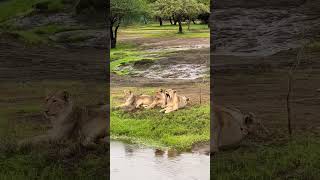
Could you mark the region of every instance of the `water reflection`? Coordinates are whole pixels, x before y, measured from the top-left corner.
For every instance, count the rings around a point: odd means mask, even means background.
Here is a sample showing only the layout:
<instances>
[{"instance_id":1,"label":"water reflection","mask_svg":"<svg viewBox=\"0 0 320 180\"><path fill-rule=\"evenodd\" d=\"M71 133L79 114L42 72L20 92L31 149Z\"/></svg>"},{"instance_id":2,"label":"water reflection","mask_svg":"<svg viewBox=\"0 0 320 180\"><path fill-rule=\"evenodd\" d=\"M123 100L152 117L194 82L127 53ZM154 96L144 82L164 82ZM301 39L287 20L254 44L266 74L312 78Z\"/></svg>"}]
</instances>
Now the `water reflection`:
<instances>
[{"instance_id":1,"label":"water reflection","mask_svg":"<svg viewBox=\"0 0 320 180\"><path fill-rule=\"evenodd\" d=\"M127 179L138 180L210 180L210 157L206 155L195 153L180 153L174 150L164 151L160 149L155 149L140 147L136 145L131 145L125 144L121 142L115 141L111 141L110 145L111 149L110 154L110 158L111 180L123 180Z\"/></svg>"}]
</instances>

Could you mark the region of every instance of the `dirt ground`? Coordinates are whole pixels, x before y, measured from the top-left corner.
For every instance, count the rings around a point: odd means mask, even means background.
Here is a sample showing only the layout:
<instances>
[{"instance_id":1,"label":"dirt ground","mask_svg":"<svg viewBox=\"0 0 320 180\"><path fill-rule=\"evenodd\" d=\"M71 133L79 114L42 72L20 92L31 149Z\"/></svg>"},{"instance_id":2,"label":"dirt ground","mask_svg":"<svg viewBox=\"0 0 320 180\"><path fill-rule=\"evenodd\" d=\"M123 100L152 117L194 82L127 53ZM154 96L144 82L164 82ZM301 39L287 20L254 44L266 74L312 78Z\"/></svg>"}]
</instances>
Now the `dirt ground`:
<instances>
[{"instance_id":1,"label":"dirt ground","mask_svg":"<svg viewBox=\"0 0 320 180\"><path fill-rule=\"evenodd\" d=\"M234 106L246 111L254 112L271 131L273 132L274 136L285 136L287 133L287 116L286 101L288 86L288 66L292 61L296 59L296 54L293 50L266 57L252 57L212 56L214 60L212 64L214 71L210 78L214 78L214 103L230 106ZM298 135L307 134L320 135L319 109L320 99L319 85L320 79L320 64L318 60L320 56L320 52L307 52L305 58L294 75L292 99L292 120L293 134Z\"/></svg>"},{"instance_id":2,"label":"dirt ground","mask_svg":"<svg viewBox=\"0 0 320 180\"><path fill-rule=\"evenodd\" d=\"M188 64L202 64L208 66L210 49L209 48L209 38L151 38L135 37L135 38L124 36L119 36L119 41L127 43L134 43L138 45L138 47L146 51L176 50L176 52L172 54L163 57L155 62L158 64L165 65ZM199 99L200 86L202 86L202 103L207 103L210 99L210 89L208 79L204 81L201 79L190 80L184 79L167 79L163 78L159 79L153 79L142 77L120 76L115 74L111 74L111 95L117 93L119 90L123 90L127 87L138 87L173 88L187 96L190 98L192 103L197 104L201 101Z\"/></svg>"},{"instance_id":3,"label":"dirt ground","mask_svg":"<svg viewBox=\"0 0 320 180\"><path fill-rule=\"evenodd\" d=\"M56 79L65 80L73 80L106 81L106 70L105 66L107 62L107 56L104 50L92 48L83 48L79 49L73 48L49 47L44 45L42 46L36 46L24 45L14 39L0 38L0 80L5 81L20 81L24 82L26 81Z\"/></svg>"}]
</instances>

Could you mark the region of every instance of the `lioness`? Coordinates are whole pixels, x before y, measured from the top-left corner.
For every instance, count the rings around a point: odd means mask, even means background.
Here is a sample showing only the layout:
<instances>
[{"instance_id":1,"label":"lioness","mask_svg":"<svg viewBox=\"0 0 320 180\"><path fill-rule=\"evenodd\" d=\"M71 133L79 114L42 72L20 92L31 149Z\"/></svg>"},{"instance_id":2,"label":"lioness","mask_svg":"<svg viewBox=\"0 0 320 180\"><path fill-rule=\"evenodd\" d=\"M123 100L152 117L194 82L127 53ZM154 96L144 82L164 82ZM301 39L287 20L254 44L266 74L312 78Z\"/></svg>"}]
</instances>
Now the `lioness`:
<instances>
[{"instance_id":1,"label":"lioness","mask_svg":"<svg viewBox=\"0 0 320 180\"><path fill-rule=\"evenodd\" d=\"M184 108L188 104L189 100L190 99L185 96L181 96L177 94L176 90L171 89L167 89L165 92L165 93L167 97L167 104L165 108L160 111L161 112L169 113L177 110L180 109Z\"/></svg>"},{"instance_id":2,"label":"lioness","mask_svg":"<svg viewBox=\"0 0 320 180\"><path fill-rule=\"evenodd\" d=\"M255 118L254 114L251 113L245 114L240 111L241 110L228 108L216 105L214 105L212 112L213 123L211 125L211 136L212 134L211 140L213 141L211 144L211 153L219 152L219 148L226 148L239 145L240 142L250 133L255 133L258 128L262 128L265 132L269 133L267 130L257 118Z\"/></svg>"},{"instance_id":3,"label":"lioness","mask_svg":"<svg viewBox=\"0 0 320 180\"><path fill-rule=\"evenodd\" d=\"M167 103L167 97L164 90L163 89L159 89L161 90L157 91L154 97L152 104L151 104L147 107L145 108L147 109L151 109L157 106L160 106L161 108L165 108Z\"/></svg>"},{"instance_id":4,"label":"lioness","mask_svg":"<svg viewBox=\"0 0 320 180\"><path fill-rule=\"evenodd\" d=\"M59 91L51 94L46 97L45 108L44 113L45 118L49 119L52 125L52 127L46 134L34 137L30 139L24 140L19 142L19 145L34 144L49 142L56 142L65 140L69 140L80 139L81 144L84 146L89 146L94 145L100 140L104 141L108 141L107 133L108 127L107 118L107 114L104 110L98 109L89 109L78 107L74 105L72 99L67 91Z\"/></svg>"},{"instance_id":5,"label":"lioness","mask_svg":"<svg viewBox=\"0 0 320 180\"><path fill-rule=\"evenodd\" d=\"M146 107L150 106L153 102L153 97L148 95L136 95L131 91L129 90L125 90L124 92L126 99L125 103L116 107L117 108L130 108L128 109L140 108L141 106Z\"/></svg>"}]
</instances>

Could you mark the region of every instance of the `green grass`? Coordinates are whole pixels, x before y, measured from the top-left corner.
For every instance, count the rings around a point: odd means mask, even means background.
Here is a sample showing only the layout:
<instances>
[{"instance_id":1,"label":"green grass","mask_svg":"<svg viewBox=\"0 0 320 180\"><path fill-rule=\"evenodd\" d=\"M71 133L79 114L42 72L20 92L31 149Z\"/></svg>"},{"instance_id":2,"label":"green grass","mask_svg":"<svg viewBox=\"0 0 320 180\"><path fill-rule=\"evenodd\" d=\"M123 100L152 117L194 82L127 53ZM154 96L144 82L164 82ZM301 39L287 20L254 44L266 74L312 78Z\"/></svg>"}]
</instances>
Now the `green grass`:
<instances>
[{"instance_id":1,"label":"green grass","mask_svg":"<svg viewBox=\"0 0 320 180\"><path fill-rule=\"evenodd\" d=\"M28 44L38 45L41 44L50 44L51 42L52 41L48 38L52 35L56 33L74 30L83 29L80 27L64 26L60 25L48 24L50 25L41 26L26 30L21 30L10 27L3 31L7 33L14 36ZM78 38L80 37L70 37L68 40L73 42L76 41L83 40Z\"/></svg>"},{"instance_id":2,"label":"green grass","mask_svg":"<svg viewBox=\"0 0 320 180\"><path fill-rule=\"evenodd\" d=\"M173 148L179 150L190 150L195 143L208 142L210 137L210 106L206 105L198 106L198 105L167 114L160 113L159 109L147 110L143 110L135 112L124 112L120 110L111 110L111 120L110 127L111 137L114 139L126 140L131 142L149 145L159 147ZM119 100L122 95L118 94L113 94L111 100L112 106L116 106L120 102ZM139 93L148 94L152 94L155 90L154 88L145 88L139 89Z\"/></svg>"},{"instance_id":3,"label":"green grass","mask_svg":"<svg viewBox=\"0 0 320 180\"><path fill-rule=\"evenodd\" d=\"M320 144L319 138L299 137L295 137L293 141L286 144L269 145L247 148L249 147L243 147L233 152L222 152L217 155L211 163L211 179L220 180L226 180L224 179L233 180L244 179L248 180L273 179L302 179L315 180L320 177Z\"/></svg>"},{"instance_id":4,"label":"green grass","mask_svg":"<svg viewBox=\"0 0 320 180\"><path fill-rule=\"evenodd\" d=\"M178 26L172 25L165 25L161 26L158 24L148 24L146 25L136 25L132 26L124 27L120 30L120 37L123 33L123 35L128 36L135 36L147 38L160 38L164 37L169 38L209 38L210 36L208 25L200 24L193 24L190 26L190 30L187 29L187 25L183 23L183 33L178 33Z\"/></svg>"},{"instance_id":5,"label":"green grass","mask_svg":"<svg viewBox=\"0 0 320 180\"><path fill-rule=\"evenodd\" d=\"M63 148L52 145L44 148L38 148L27 150L14 150L14 145L6 144L2 142L0 149L0 180L12 180L10 179L18 180L42 180L46 179L51 180L64 179L68 180L77 179L89 180L94 179L106 179L108 175L109 164L108 149L107 147L100 147L99 149L92 152L86 152L78 150L73 153L77 154L70 157L65 157L58 152Z\"/></svg>"},{"instance_id":6,"label":"green grass","mask_svg":"<svg viewBox=\"0 0 320 180\"><path fill-rule=\"evenodd\" d=\"M7 1L0 2L0 22L2 22L11 18L27 14L31 12L32 12L33 8L31 7L36 3L45 1L43 0L5 0ZM60 10L64 8L63 0L54 0L50 2L48 8L49 11L56 11Z\"/></svg>"},{"instance_id":7,"label":"green grass","mask_svg":"<svg viewBox=\"0 0 320 180\"><path fill-rule=\"evenodd\" d=\"M314 42L313 42L307 46L308 49L316 51L320 50L320 41L316 41Z\"/></svg>"},{"instance_id":8,"label":"green grass","mask_svg":"<svg viewBox=\"0 0 320 180\"><path fill-rule=\"evenodd\" d=\"M127 75L131 72L127 70L120 70L119 67L124 65L128 65L128 64L143 60L146 61L150 61L159 59L163 54L165 54L172 53L168 51L158 52L157 53L149 52L139 49L136 45L132 44L127 44L119 43L115 49L111 49L110 54L110 60L111 58L110 66L111 72L115 73L119 75Z\"/></svg>"}]
</instances>

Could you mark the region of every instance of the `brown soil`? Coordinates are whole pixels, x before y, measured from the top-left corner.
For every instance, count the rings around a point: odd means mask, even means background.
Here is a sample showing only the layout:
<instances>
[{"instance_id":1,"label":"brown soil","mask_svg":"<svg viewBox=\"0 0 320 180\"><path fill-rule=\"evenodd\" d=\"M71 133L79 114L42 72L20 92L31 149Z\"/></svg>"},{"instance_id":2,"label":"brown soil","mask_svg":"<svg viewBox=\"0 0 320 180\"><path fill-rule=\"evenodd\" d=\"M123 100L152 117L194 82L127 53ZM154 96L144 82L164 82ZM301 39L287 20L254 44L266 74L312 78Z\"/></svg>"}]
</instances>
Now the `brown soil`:
<instances>
[{"instance_id":1,"label":"brown soil","mask_svg":"<svg viewBox=\"0 0 320 180\"><path fill-rule=\"evenodd\" d=\"M250 57L212 56L215 61L213 65L216 69L215 73L211 75L214 79L214 89L215 103L230 106L235 106L245 111L253 111L276 136L287 135L287 121L286 100L288 85L288 66L295 58L295 51L287 51L266 58ZM320 116L319 112L320 98L320 93L318 92L320 79L320 63L317 61L320 56L320 52L308 52L305 59L302 62L299 68L294 75L292 102L292 113L293 133L297 135L300 134L320 134Z\"/></svg>"},{"instance_id":2,"label":"brown soil","mask_svg":"<svg viewBox=\"0 0 320 180\"><path fill-rule=\"evenodd\" d=\"M73 80L90 80L105 81L106 77L105 68L106 61L107 56L104 50L91 48L83 48L79 49L41 46L27 46L15 41L16 39L0 38L0 80L5 81L21 81L46 80L50 79Z\"/></svg>"}]
</instances>

